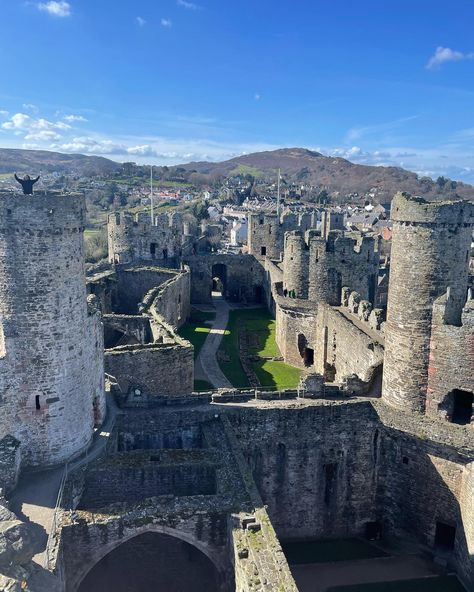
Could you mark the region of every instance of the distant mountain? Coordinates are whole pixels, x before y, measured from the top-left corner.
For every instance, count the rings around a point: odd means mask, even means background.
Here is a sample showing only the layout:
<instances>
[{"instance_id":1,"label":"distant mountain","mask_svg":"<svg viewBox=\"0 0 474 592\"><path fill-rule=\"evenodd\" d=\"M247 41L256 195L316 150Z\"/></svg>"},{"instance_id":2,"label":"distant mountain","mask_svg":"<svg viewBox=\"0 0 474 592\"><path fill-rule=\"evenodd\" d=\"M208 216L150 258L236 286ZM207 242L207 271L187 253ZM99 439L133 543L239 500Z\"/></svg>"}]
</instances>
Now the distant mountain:
<instances>
[{"instance_id":1,"label":"distant mountain","mask_svg":"<svg viewBox=\"0 0 474 592\"><path fill-rule=\"evenodd\" d=\"M362 196L374 188L378 202L390 201L396 191L406 191L433 200L445 199L457 195L462 198L474 200L474 187L463 183L440 180L439 183L428 178L419 178L415 173L396 167L371 166L355 164L343 158L326 156L314 151L300 148L287 148L278 150L254 153L237 157L223 162L214 163L208 162L192 162L180 166L188 171L192 170L202 174L227 176L240 173L266 176L273 175L276 180L278 167L286 181L315 186L345 195L355 192Z\"/></svg>"},{"instance_id":2,"label":"distant mountain","mask_svg":"<svg viewBox=\"0 0 474 592\"><path fill-rule=\"evenodd\" d=\"M4 149L0 148L0 173L10 173L14 172L23 173L34 175L41 173L49 173L54 172L70 174L75 173L81 176L92 176L111 173L122 168L120 164L106 158L97 156L89 156L78 154L64 154L55 152L35 150L9 149Z\"/></svg>"}]
</instances>

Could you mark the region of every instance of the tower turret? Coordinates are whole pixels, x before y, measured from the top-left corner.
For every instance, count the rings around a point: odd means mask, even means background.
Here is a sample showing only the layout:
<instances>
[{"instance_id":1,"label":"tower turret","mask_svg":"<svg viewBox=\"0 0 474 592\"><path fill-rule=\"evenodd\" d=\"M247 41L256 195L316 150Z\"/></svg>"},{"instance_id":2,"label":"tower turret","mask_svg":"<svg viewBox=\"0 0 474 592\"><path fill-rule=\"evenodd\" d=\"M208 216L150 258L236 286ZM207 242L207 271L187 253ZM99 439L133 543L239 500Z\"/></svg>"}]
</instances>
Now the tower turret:
<instances>
[{"instance_id":1,"label":"tower turret","mask_svg":"<svg viewBox=\"0 0 474 592\"><path fill-rule=\"evenodd\" d=\"M10 434L20 441L23 464L45 465L63 462L83 450L92 438L94 426L100 423L104 412L103 331L99 312L87 304L84 264L84 245L85 199L79 194L50 193L32 195L0 194L0 382L0 437Z\"/></svg>"},{"instance_id":2,"label":"tower turret","mask_svg":"<svg viewBox=\"0 0 474 592\"><path fill-rule=\"evenodd\" d=\"M428 379L429 352L433 302L450 288L450 323L460 323L462 310L466 301L470 244L474 222L474 205L464 201L436 202L430 203L421 198L399 193L393 199L391 213L393 225L390 278L388 296L383 384L383 397L391 405L403 409L421 412L425 410Z\"/></svg>"}]
</instances>

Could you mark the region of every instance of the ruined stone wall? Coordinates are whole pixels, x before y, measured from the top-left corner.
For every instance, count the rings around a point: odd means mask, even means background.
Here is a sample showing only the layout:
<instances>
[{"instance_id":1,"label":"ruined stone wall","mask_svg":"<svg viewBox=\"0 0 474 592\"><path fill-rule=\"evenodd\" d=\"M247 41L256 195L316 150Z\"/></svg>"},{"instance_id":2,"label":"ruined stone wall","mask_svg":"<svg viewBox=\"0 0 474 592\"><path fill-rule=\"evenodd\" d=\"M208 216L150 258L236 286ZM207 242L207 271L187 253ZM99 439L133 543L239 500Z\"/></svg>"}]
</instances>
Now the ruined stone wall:
<instances>
[{"instance_id":1,"label":"ruined stone wall","mask_svg":"<svg viewBox=\"0 0 474 592\"><path fill-rule=\"evenodd\" d=\"M343 405L331 404L295 409L270 408L262 409L242 409L230 419L246 460L251 466L254 478L279 538L330 537L363 534L366 522L376 519L376 505L377 456L379 432L376 416L370 403L352 403Z\"/></svg>"},{"instance_id":2,"label":"ruined stone wall","mask_svg":"<svg viewBox=\"0 0 474 592\"><path fill-rule=\"evenodd\" d=\"M169 270L157 267L149 267L140 266L136 267L116 267L117 293L117 301L114 306L114 312L129 314L137 314L139 305L143 298L150 290L163 284L176 276L176 270Z\"/></svg>"},{"instance_id":3,"label":"ruined stone wall","mask_svg":"<svg viewBox=\"0 0 474 592\"><path fill-rule=\"evenodd\" d=\"M86 484L79 507L83 509L100 509L117 502L136 503L144 499L164 495L172 495L178 497L198 495L215 495L217 490L215 465L206 459L194 458L189 454L178 462L176 453L174 463L162 454L162 458L156 455L140 451L136 451L114 455L112 462L104 463L98 462L88 469Z\"/></svg>"},{"instance_id":4,"label":"ruined stone wall","mask_svg":"<svg viewBox=\"0 0 474 592\"><path fill-rule=\"evenodd\" d=\"M44 465L62 462L83 450L89 443L103 404L103 378L99 377L103 361L100 336L100 320L96 313L88 310L86 299L83 234L85 217L84 196L76 194L51 193L30 195L0 194L0 320L3 336L3 355L0 359L0 390L2 394L0 429L0 437L10 433L21 442L22 462L28 465Z\"/></svg>"},{"instance_id":5,"label":"ruined stone wall","mask_svg":"<svg viewBox=\"0 0 474 592\"><path fill-rule=\"evenodd\" d=\"M121 333L127 339L128 344L135 343L145 344L150 342L152 338L150 326L150 320L148 316L142 315L122 315L111 314L103 316L104 328L105 348L116 347L116 334Z\"/></svg>"},{"instance_id":6,"label":"ruined stone wall","mask_svg":"<svg viewBox=\"0 0 474 592\"><path fill-rule=\"evenodd\" d=\"M330 232L327 239L311 231L308 233L309 251L309 260L308 279L309 283L308 298L315 302L325 302L332 305L339 305L341 301L341 286L347 286L351 289L360 293L362 298L371 302L375 301L379 262L379 255L377 249L377 243L373 237L363 236L359 233L346 234L336 231Z\"/></svg>"},{"instance_id":7,"label":"ruined stone wall","mask_svg":"<svg viewBox=\"0 0 474 592\"><path fill-rule=\"evenodd\" d=\"M428 552L448 558L449 565L461 575L468 590L474 585L474 562L472 554L472 545L474 541L473 484L472 470L473 450L468 431L460 427L427 420L421 421L410 414L393 410L378 402L377 407L382 423L382 435L379 455L378 506L383 535L389 538L394 536L418 542ZM436 527L438 522L454 527L456 531L452 556L436 544Z\"/></svg>"},{"instance_id":8,"label":"ruined stone wall","mask_svg":"<svg viewBox=\"0 0 474 592\"><path fill-rule=\"evenodd\" d=\"M449 322L449 310L450 304L448 296L444 295L437 299L433 305L431 336L429 348L428 386L427 391L426 411L427 415L439 416L449 420L452 419L454 400L451 391L458 389L474 393L474 300L469 300L463 308L460 325L454 325Z\"/></svg>"},{"instance_id":9,"label":"ruined stone wall","mask_svg":"<svg viewBox=\"0 0 474 592\"><path fill-rule=\"evenodd\" d=\"M450 322L455 325L459 323L467 292L469 252L474 221L474 205L467 202L450 202L428 203L422 199L399 193L393 199L391 213L393 228L386 331L386 350L384 366L383 391L387 402L395 407L420 412L425 412L428 378L429 350L431 327L432 307L435 299L445 293L449 286L453 305L450 310Z\"/></svg>"},{"instance_id":10,"label":"ruined stone wall","mask_svg":"<svg viewBox=\"0 0 474 592\"><path fill-rule=\"evenodd\" d=\"M193 347L183 339L176 343L166 344L154 344L130 346L123 346L106 350L105 355L105 371L116 378L120 386L120 398L122 403L141 405L152 403L154 397L182 396L193 392L194 368ZM134 396L137 389L139 391L138 395Z\"/></svg>"},{"instance_id":11,"label":"ruined stone wall","mask_svg":"<svg viewBox=\"0 0 474 592\"><path fill-rule=\"evenodd\" d=\"M108 259L111 264L127 264L148 261L161 265L175 265L182 252L181 246L183 238L183 224L181 218L175 214L161 214L156 216L152 226L150 216L146 213L140 213L133 216L127 213L111 213L108 218Z\"/></svg>"},{"instance_id":12,"label":"ruined stone wall","mask_svg":"<svg viewBox=\"0 0 474 592\"><path fill-rule=\"evenodd\" d=\"M266 257L273 259L279 259L283 251L283 233L280 228L279 217L275 214L248 214L248 239L247 241L249 253L257 258L262 260Z\"/></svg>"},{"instance_id":13,"label":"ruined stone wall","mask_svg":"<svg viewBox=\"0 0 474 592\"><path fill-rule=\"evenodd\" d=\"M226 297L232 301L255 302L264 297L264 270L261 264L251 255L237 255L210 254L186 257L186 264L191 268L191 303L211 303L211 297L213 273L221 273L225 268L223 281ZM219 268L215 266L225 266Z\"/></svg>"},{"instance_id":14,"label":"ruined stone wall","mask_svg":"<svg viewBox=\"0 0 474 592\"><path fill-rule=\"evenodd\" d=\"M191 298L191 272L188 268L179 272L175 272L174 276L158 288L152 290L146 295L143 303L143 307L147 307L147 301L151 300L151 307L153 310L153 314L160 315L164 320L168 324L175 328L179 328L185 323L189 316L191 311L190 296Z\"/></svg>"}]
</instances>

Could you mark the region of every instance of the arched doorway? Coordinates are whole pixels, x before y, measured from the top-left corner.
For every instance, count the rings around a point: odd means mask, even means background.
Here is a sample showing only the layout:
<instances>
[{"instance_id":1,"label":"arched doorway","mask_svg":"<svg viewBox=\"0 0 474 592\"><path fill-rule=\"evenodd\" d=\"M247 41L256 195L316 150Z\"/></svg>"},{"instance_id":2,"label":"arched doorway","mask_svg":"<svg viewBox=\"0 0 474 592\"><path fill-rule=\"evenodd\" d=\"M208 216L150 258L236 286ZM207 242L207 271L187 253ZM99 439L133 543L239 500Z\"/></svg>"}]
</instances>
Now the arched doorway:
<instances>
[{"instance_id":1,"label":"arched doorway","mask_svg":"<svg viewBox=\"0 0 474 592\"><path fill-rule=\"evenodd\" d=\"M225 264L220 263L212 265L211 273L212 281L212 286L211 291L214 293L218 293L225 297L226 293L227 279L227 268Z\"/></svg>"},{"instance_id":2,"label":"arched doorway","mask_svg":"<svg viewBox=\"0 0 474 592\"><path fill-rule=\"evenodd\" d=\"M299 334L297 340L298 344L298 348L301 358L302 356L303 362L305 367L314 366L314 349L309 347L305 334Z\"/></svg>"},{"instance_id":3,"label":"arched doorway","mask_svg":"<svg viewBox=\"0 0 474 592\"><path fill-rule=\"evenodd\" d=\"M162 533L148 531L128 539L101 558L87 574L78 587L78 592L103 592L110 589L116 592L182 592L219 592L222 588L222 577L213 562L197 547L179 538Z\"/></svg>"}]
</instances>

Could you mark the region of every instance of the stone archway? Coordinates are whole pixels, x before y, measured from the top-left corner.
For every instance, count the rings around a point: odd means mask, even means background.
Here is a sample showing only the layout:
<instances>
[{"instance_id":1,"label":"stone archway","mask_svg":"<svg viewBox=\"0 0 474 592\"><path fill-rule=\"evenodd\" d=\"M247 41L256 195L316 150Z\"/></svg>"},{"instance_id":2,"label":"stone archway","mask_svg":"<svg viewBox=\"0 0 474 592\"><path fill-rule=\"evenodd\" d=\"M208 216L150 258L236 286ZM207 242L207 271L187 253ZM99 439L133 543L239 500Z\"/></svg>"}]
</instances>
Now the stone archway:
<instances>
[{"instance_id":1,"label":"stone archway","mask_svg":"<svg viewBox=\"0 0 474 592\"><path fill-rule=\"evenodd\" d=\"M100 562L118 548L139 537L146 534L155 534L160 535L186 543L204 556L212 565L215 569L216 573L216 592L226 592L231 589L230 583L229 563L219 552L209 546L206 542L198 540L191 534L165 526L151 524L124 532L120 538L102 544L92 551L86 554L89 562L84 564L80 570L75 572L72 578L67 579L65 588L67 592L85 592L81 588L82 584L86 581L88 576Z\"/></svg>"}]
</instances>

